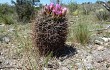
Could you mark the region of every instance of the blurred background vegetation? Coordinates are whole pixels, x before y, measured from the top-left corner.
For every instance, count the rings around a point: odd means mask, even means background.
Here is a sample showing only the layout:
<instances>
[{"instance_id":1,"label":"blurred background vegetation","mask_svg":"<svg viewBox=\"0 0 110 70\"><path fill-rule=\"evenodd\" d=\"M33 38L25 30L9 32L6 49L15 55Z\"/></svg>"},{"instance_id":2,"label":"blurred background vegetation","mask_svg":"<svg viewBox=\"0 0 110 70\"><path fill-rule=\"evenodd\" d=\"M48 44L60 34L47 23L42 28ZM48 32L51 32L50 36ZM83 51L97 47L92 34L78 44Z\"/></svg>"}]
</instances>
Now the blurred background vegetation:
<instances>
[{"instance_id":1,"label":"blurred background vegetation","mask_svg":"<svg viewBox=\"0 0 110 70\"><path fill-rule=\"evenodd\" d=\"M68 8L68 12L67 15L69 20L72 20L68 22L72 24L68 24L70 25L70 29L69 29L70 31L68 35L68 40L72 40L70 38L73 36L75 36L77 39L78 42L87 43L86 41L90 40L89 39L89 36L91 35L87 34L88 32L88 30L90 30L94 28L96 27L93 27L88 26L88 24L91 25L95 23L101 23L98 25L100 26L95 26L98 27L102 27L103 24L102 23L103 22L108 24L110 21L110 12L108 8L106 7L109 7L110 9L110 1L102 2L104 1L96 1L95 3L89 2L85 2L80 4L76 2L71 0L68 4L65 4L61 1L63 0L50 0L50 2L58 3L62 5L62 6L66 6ZM40 10L41 10L44 5L40 3L40 0L18 0L14 1L12 0L11 3L12 3L11 5L6 3L4 4L0 4L0 24L16 24L23 23L21 24L30 23L36 18L37 18L36 16ZM81 42L83 41L81 40L86 39L88 40L85 40L85 42ZM81 37L82 32L83 34ZM79 37L76 37L77 36L79 35ZM106 6L103 5L106 4ZM83 20L83 21L81 20L82 18ZM77 32L74 31L76 30ZM96 25L98 24L94 24ZM76 27L77 25L77 29ZM82 39L80 38L84 38ZM82 41L79 41L80 40Z\"/></svg>"},{"instance_id":2,"label":"blurred background vegetation","mask_svg":"<svg viewBox=\"0 0 110 70\"><path fill-rule=\"evenodd\" d=\"M14 0L10 1L12 2L12 5L6 4L8 3L2 4L0 4L0 17L1 15L0 20L0 22L4 22L4 24L10 24L15 23L15 19L16 21L21 22L29 22L35 18L35 14L37 14L37 13L43 6L44 5L40 3L40 0L20 0L12 1ZM80 4L78 4L78 3L71 0L68 4L63 4L62 1L63 0L50 0L50 1L55 3L59 3L67 7L69 10L70 11L68 11L70 15L76 16L81 15L91 15L91 14L95 16L95 18L96 18L100 21L101 21L105 20L103 21L109 20L110 16L109 18L110 14L110 10L109 12L106 8L105 9L102 3L104 2L100 1L96 1L96 3L87 2ZM105 2L108 4L110 4L110 1ZM12 20L13 18L14 20ZM7 16L9 17L6 17Z\"/></svg>"}]
</instances>

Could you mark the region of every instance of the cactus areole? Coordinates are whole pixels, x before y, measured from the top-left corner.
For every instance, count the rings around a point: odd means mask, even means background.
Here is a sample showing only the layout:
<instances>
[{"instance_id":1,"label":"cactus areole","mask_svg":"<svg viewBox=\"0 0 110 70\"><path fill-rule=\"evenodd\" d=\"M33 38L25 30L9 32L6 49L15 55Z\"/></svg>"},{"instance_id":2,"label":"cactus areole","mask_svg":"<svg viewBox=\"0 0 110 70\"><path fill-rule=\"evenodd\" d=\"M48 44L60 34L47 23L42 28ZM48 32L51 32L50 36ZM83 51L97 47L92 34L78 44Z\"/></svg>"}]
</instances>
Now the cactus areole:
<instances>
[{"instance_id":1,"label":"cactus areole","mask_svg":"<svg viewBox=\"0 0 110 70\"><path fill-rule=\"evenodd\" d=\"M45 56L49 54L51 52L53 52L55 54L59 53L57 51L63 48L67 37L67 19L65 15L66 15L67 9L68 8L64 8L59 4L54 5L54 3L49 4L51 5L45 5L42 11L38 13L40 14L39 15L38 14L34 23L33 36L34 34L33 38L35 47L37 47L39 51L38 51L40 55Z\"/></svg>"}]
</instances>

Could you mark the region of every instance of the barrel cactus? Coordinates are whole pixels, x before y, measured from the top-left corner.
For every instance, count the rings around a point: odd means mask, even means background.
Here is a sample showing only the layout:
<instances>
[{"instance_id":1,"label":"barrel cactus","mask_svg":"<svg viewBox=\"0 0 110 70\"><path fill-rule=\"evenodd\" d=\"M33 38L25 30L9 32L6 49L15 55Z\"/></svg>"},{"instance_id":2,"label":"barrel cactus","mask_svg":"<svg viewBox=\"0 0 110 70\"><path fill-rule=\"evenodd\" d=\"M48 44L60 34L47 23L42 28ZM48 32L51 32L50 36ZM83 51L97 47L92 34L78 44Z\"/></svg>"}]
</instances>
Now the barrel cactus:
<instances>
[{"instance_id":1,"label":"barrel cactus","mask_svg":"<svg viewBox=\"0 0 110 70\"><path fill-rule=\"evenodd\" d=\"M34 46L38 48L39 54L45 56L49 54L51 52L55 53L56 55L57 53L57 51L63 48L67 37L67 19L65 15L66 15L67 9L62 7L58 4L54 5L52 2L50 5L45 5L43 9L43 11L42 9L39 13L39 16L38 14L34 23L33 32L33 34Z\"/></svg>"}]
</instances>

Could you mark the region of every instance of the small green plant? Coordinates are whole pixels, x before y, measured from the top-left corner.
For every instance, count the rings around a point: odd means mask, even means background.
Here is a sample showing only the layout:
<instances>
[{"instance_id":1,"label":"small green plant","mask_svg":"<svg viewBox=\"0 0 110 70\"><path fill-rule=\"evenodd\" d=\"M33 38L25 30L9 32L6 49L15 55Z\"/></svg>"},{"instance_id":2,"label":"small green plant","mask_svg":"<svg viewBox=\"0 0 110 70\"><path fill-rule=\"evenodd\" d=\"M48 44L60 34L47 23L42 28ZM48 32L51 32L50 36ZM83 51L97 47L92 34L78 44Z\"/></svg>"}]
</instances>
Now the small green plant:
<instances>
[{"instance_id":1,"label":"small green plant","mask_svg":"<svg viewBox=\"0 0 110 70\"><path fill-rule=\"evenodd\" d=\"M75 39L77 42L82 44L83 45L88 43L90 38L90 33L88 29L87 24L83 23L79 23L75 30L74 36L75 34Z\"/></svg>"},{"instance_id":2,"label":"small green plant","mask_svg":"<svg viewBox=\"0 0 110 70\"><path fill-rule=\"evenodd\" d=\"M4 4L0 4L0 23L4 22L2 23L7 24L13 24L12 17L11 16L7 16L13 14L14 12L14 6L9 5L6 3Z\"/></svg>"},{"instance_id":3,"label":"small green plant","mask_svg":"<svg viewBox=\"0 0 110 70\"><path fill-rule=\"evenodd\" d=\"M12 17L13 16L7 15L1 15L2 22L5 24L10 24L8 25L13 24L15 23L15 22Z\"/></svg>"},{"instance_id":4,"label":"small green plant","mask_svg":"<svg viewBox=\"0 0 110 70\"><path fill-rule=\"evenodd\" d=\"M68 5L68 6L70 13L71 14L78 9L78 4L75 2L70 2Z\"/></svg>"},{"instance_id":5,"label":"small green plant","mask_svg":"<svg viewBox=\"0 0 110 70\"><path fill-rule=\"evenodd\" d=\"M3 15L10 14L14 13L14 7L10 5L9 6L6 2L5 4L0 4L0 15Z\"/></svg>"},{"instance_id":6,"label":"small green plant","mask_svg":"<svg viewBox=\"0 0 110 70\"><path fill-rule=\"evenodd\" d=\"M92 4L88 4L86 3L82 5L83 14L85 15L89 15L89 14L93 9Z\"/></svg>"},{"instance_id":7,"label":"small green plant","mask_svg":"<svg viewBox=\"0 0 110 70\"><path fill-rule=\"evenodd\" d=\"M47 67L48 66L49 58L50 60L52 56L52 52L50 52L48 56L47 56L45 60L44 67Z\"/></svg>"},{"instance_id":8,"label":"small green plant","mask_svg":"<svg viewBox=\"0 0 110 70\"><path fill-rule=\"evenodd\" d=\"M34 8L32 4L32 2L24 0L17 0L16 2L12 1L15 5L17 16L18 14L18 20L24 22L28 22L32 20L30 19L33 19L35 12L34 13Z\"/></svg>"},{"instance_id":9,"label":"small green plant","mask_svg":"<svg viewBox=\"0 0 110 70\"><path fill-rule=\"evenodd\" d=\"M75 16L77 16L81 13L79 12L81 11L77 10L72 13L74 17Z\"/></svg>"},{"instance_id":10,"label":"small green plant","mask_svg":"<svg viewBox=\"0 0 110 70\"><path fill-rule=\"evenodd\" d=\"M109 12L103 9L99 9L101 10L96 10L95 15L96 13L96 18L97 16L98 20L102 21L107 20L110 18L110 16Z\"/></svg>"}]
</instances>

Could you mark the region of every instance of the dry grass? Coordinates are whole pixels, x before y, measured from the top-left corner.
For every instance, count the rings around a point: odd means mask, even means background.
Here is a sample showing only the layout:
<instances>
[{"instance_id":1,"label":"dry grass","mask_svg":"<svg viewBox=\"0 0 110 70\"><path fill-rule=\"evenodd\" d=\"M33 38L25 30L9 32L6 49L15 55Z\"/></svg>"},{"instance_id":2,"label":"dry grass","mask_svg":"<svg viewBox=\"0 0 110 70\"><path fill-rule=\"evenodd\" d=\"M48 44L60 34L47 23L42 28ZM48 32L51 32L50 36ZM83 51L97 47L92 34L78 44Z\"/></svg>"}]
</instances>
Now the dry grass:
<instances>
[{"instance_id":1,"label":"dry grass","mask_svg":"<svg viewBox=\"0 0 110 70\"><path fill-rule=\"evenodd\" d=\"M90 32L87 26L87 24L83 23L79 23L75 30L74 34L75 38L75 40L79 43L84 44L82 45L89 43L90 37Z\"/></svg>"}]
</instances>

